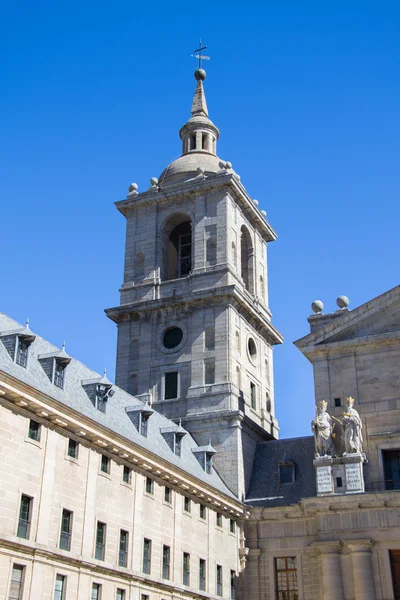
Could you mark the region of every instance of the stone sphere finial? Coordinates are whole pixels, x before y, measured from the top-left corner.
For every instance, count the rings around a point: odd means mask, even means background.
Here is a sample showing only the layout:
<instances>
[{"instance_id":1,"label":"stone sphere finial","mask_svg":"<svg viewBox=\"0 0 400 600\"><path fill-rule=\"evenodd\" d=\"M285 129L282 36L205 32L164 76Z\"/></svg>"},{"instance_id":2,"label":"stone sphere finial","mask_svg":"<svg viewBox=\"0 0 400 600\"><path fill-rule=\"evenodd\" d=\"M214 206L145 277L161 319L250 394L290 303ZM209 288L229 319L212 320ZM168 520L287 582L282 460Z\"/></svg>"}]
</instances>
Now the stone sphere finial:
<instances>
[{"instance_id":1,"label":"stone sphere finial","mask_svg":"<svg viewBox=\"0 0 400 600\"><path fill-rule=\"evenodd\" d=\"M321 314L324 307L324 305L322 301L318 300L312 302L311 307L314 313L319 314Z\"/></svg>"},{"instance_id":2,"label":"stone sphere finial","mask_svg":"<svg viewBox=\"0 0 400 600\"><path fill-rule=\"evenodd\" d=\"M254 202L255 206L258 206L259 205L259 201L255 199L253 199L253 204Z\"/></svg>"},{"instance_id":3,"label":"stone sphere finial","mask_svg":"<svg viewBox=\"0 0 400 600\"><path fill-rule=\"evenodd\" d=\"M130 195L134 195L137 194L138 184L134 183L131 183L129 186L128 190Z\"/></svg>"},{"instance_id":4,"label":"stone sphere finial","mask_svg":"<svg viewBox=\"0 0 400 600\"><path fill-rule=\"evenodd\" d=\"M194 76L197 81L204 81L206 77L206 72L204 69L200 68L199 68L194 72Z\"/></svg>"},{"instance_id":5,"label":"stone sphere finial","mask_svg":"<svg viewBox=\"0 0 400 600\"><path fill-rule=\"evenodd\" d=\"M262 210L260 211L263 216L266 217L267 216L267 212L264 210Z\"/></svg>"},{"instance_id":6,"label":"stone sphere finial","mask_svg":"<svg viewBox=\"0 0 400 600\"><path fill-rule=\"evenodd\" d=\"M201 175L204 174L205 170L203 167L198 167L196 171L197 173L197 175Z\"/></svg>"},{"instance_id":7,"label":"stone sphere finial","mask_svg":"<svg viewBox=\"0 0 400 600\"><path fill-rule=\"evenodd\" d=\"M232 167L232 163L228 161L225 163L226 170L227 169L231 169Z\"/></svg>"},{"instance_id":8,"label":"stone sphere finial","mask_svg":"<svg viewBox=\"0 0 400 600\"><path fill-rule=\"evenodd\" d=\"M337 306L341 309L347 308L349 304L349 300L347 296L342 295L338 297L336 301Z\"/></svg>"},{"instance_id":9,"label":"stone sphere finial","mask_svg":"<svg viewBox=\"0 0 400 600\"><path fill-rule=\"evenodd\" d=\"M150 180L150 183L153 185L157 185L158 183L158 179L154 177L153 176Z\"/></svg>"}]
</instances>

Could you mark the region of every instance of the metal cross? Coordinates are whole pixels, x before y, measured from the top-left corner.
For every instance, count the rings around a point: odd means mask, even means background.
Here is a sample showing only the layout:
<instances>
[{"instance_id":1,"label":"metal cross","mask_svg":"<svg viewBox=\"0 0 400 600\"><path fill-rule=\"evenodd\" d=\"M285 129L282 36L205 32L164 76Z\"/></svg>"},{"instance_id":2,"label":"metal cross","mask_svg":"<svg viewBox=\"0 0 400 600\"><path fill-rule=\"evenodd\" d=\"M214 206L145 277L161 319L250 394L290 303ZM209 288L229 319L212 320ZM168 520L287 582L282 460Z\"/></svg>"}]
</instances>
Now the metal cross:
<instances>
[{"instance_id":1,"label":"metal cross","mask_svg":"<svg viewBox=\"0 0 400 600\"><path fill-rule=\"evenodd\" d=\"M202 60L210 60L210 57L202 54L202 51L208 48L207 46L203 46L201 39L199 47L200 46L197 50L193 51L194 53L190 56L197 58L199 62L199 69L203 68L202 67Z\"/></svg>"}]
</instances>

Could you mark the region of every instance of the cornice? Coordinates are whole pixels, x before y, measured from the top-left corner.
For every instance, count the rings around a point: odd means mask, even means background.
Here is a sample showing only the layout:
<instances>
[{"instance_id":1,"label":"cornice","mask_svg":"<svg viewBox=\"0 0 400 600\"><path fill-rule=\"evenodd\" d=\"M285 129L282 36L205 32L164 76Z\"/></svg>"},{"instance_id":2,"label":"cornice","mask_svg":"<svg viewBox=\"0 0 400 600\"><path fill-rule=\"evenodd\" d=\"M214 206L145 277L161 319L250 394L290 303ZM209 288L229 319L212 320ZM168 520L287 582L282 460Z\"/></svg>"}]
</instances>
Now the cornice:
<instances>
[{"instance_id":1,"label":"cornice","mask_svg":"<svg viewBox=\"0 0 400 600\"><path fill-rule=\"evenodd\" d=\"M251 297L247 298L246 294L235 284L216 288L203 290L180 296L169 296L165 298L150 300L143 300L106 309L105 313L110 319L117 323L128 320L133 312L145 319L159 316L166 310L187 311L195 307L210 306L210 303L216 303L222 299L228 298L239 313L244 315L253 328L271 344L274 345L283 343L283 337L267 318L264 314L265 310L257 307Z\"/></svg>"},{"instance_id":2,"label":"cornice","mask_svg":"<svg viewBox=\"0 0 400 600\"><path fill-rule=\"evenodd\" d=\"M243 519L247 518L247 507L238 500L237 501L179 468L131 441L99 424L59 402L53 398L42 393L1 371L0 372L0 402L17 406L19 410L36 415L43 423L51 424L54 428L70 432L91 446L108 454L115 460L128 464L137 471L144 475L152 474L154 478L166 485L198 500L212 508L224 513L231 518Z\"/></svg>"}]
</instances>

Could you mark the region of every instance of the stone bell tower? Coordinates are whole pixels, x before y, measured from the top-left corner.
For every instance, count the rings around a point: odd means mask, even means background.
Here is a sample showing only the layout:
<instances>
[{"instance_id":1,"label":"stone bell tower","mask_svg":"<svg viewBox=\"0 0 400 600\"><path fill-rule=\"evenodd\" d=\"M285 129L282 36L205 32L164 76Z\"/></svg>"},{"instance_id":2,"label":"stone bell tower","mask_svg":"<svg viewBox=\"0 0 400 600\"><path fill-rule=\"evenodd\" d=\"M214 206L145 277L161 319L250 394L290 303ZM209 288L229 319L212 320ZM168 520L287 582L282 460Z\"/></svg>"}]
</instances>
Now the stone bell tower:
<instances>
[{"instance_id":1,"label":"stone bell tower","mask_svg":"<svg viewBox=\"0 0 400 600\"><path fill-rule=\"evenodd\" d=\"M180 420L201 446L210 443L217 451L213 464L234 493L241 497L249 484L256 442L278 437L278 427L274 407L272 345L282 343L282 337L272 324L268 301L266 248L277 237L256 200L251 199L230 163L217 157L218 129L209 118L203 85L205 71L197 68L195 75L197 82L192 107L192 116L181 129L182 155L167 166L158 179L152 178L149 190L138 193L136 184L131 184L128 198L115 204L127 221L124 280L121 290L120 306L106 310L107 315L118 324L116 383L130 393L147 401L158 411L175 420Z\"/></svg>"}]
</instances>

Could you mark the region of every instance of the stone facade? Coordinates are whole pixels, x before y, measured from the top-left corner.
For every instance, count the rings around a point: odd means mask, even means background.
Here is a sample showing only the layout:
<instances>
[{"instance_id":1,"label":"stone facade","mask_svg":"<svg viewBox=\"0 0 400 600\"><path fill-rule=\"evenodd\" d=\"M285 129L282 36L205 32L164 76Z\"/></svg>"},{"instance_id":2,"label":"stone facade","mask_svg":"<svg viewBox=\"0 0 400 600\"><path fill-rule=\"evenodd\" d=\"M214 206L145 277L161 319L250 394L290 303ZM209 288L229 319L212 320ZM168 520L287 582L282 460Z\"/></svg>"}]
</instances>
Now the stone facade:
<instances>
[{"instance_id":1,"label":"stone facade","mask_svg":"<svg viewBox=\"0 0 400 600\"><path fill-rule=\"evenodd\" d=\"M249 551L243 585L249 598L258 599L279 599L278 584L278 561L289 556L296 566L297 592L287 596L290 600L394 600L399 597L398 576L393 555L400 556L400 474L395 470L388 470L396 459L384 453L400 451L400 382L399 377L400 353L400 285L392 290L353 310L342 309L329 315L316 315L309 318L312 333L294 343L313 364L316 402L327 400L330 414L340 419L345 411L345 398L351 395L362 420L364 462L359 454L343 454L343 429L336 420L333 457L325 456L314 460L315 469L332 469L332 486L330 490L326 478L310 485L313 442L312 438L280 440L279 453L271 442L258 451L247 503L251 510L250 520L245 529ZM284 449L296 468L293 483L275 482L262 486L260 471L264 468L264 479L270 473L279 473L279 455ZM361 492L362 478L354 478L354 471L362 468L366 492ZM353 466L350 480L348 475L349 465Z\"/></svg>"},{"instance_id":2,"label":"stone facade","mask_svg":"<svg viewBox=\"0 0 400 600\"><path fill-rule=\"evenodd\" d=\"M231 597L231 578L236 579L241 568L239 549L243 542L242 524L246 517L246 509L229 491L214 471L205 471L197 461L202 452L186 432L90 370L29 331L30 341L24 366L18 353L10 352L9 340L14 337L17 345L26 338L28 331L0 313L0 433L1 446L0 475L0 597L28 600L60 599L64 600L96 598L126 600L156 600ZM88 397L96 381L114 392L108 395L105 412ZM62 388L46 366L48 358L64 361ZM137 411L150 415L146 434L135 429ZM183 437L178 455L169 445L170 435L177 431ZM151 540L151 561L146 573L144 549L145 540ZM18 568L24 573L20 589L16 591ZM64 522L64 511L71 513L67 532ZM105 525L103 538L98 538L98 523ZM200 581L200 560L204 561L204 580ZM168 566L163 561L165 546L169 548ZM183 565L184 552L188 555L188 570ZM57 595L56 589L63 584L63 595ZM221 587L217 579L217 569L221 578Z\"/></svg>"}]
</instances>

